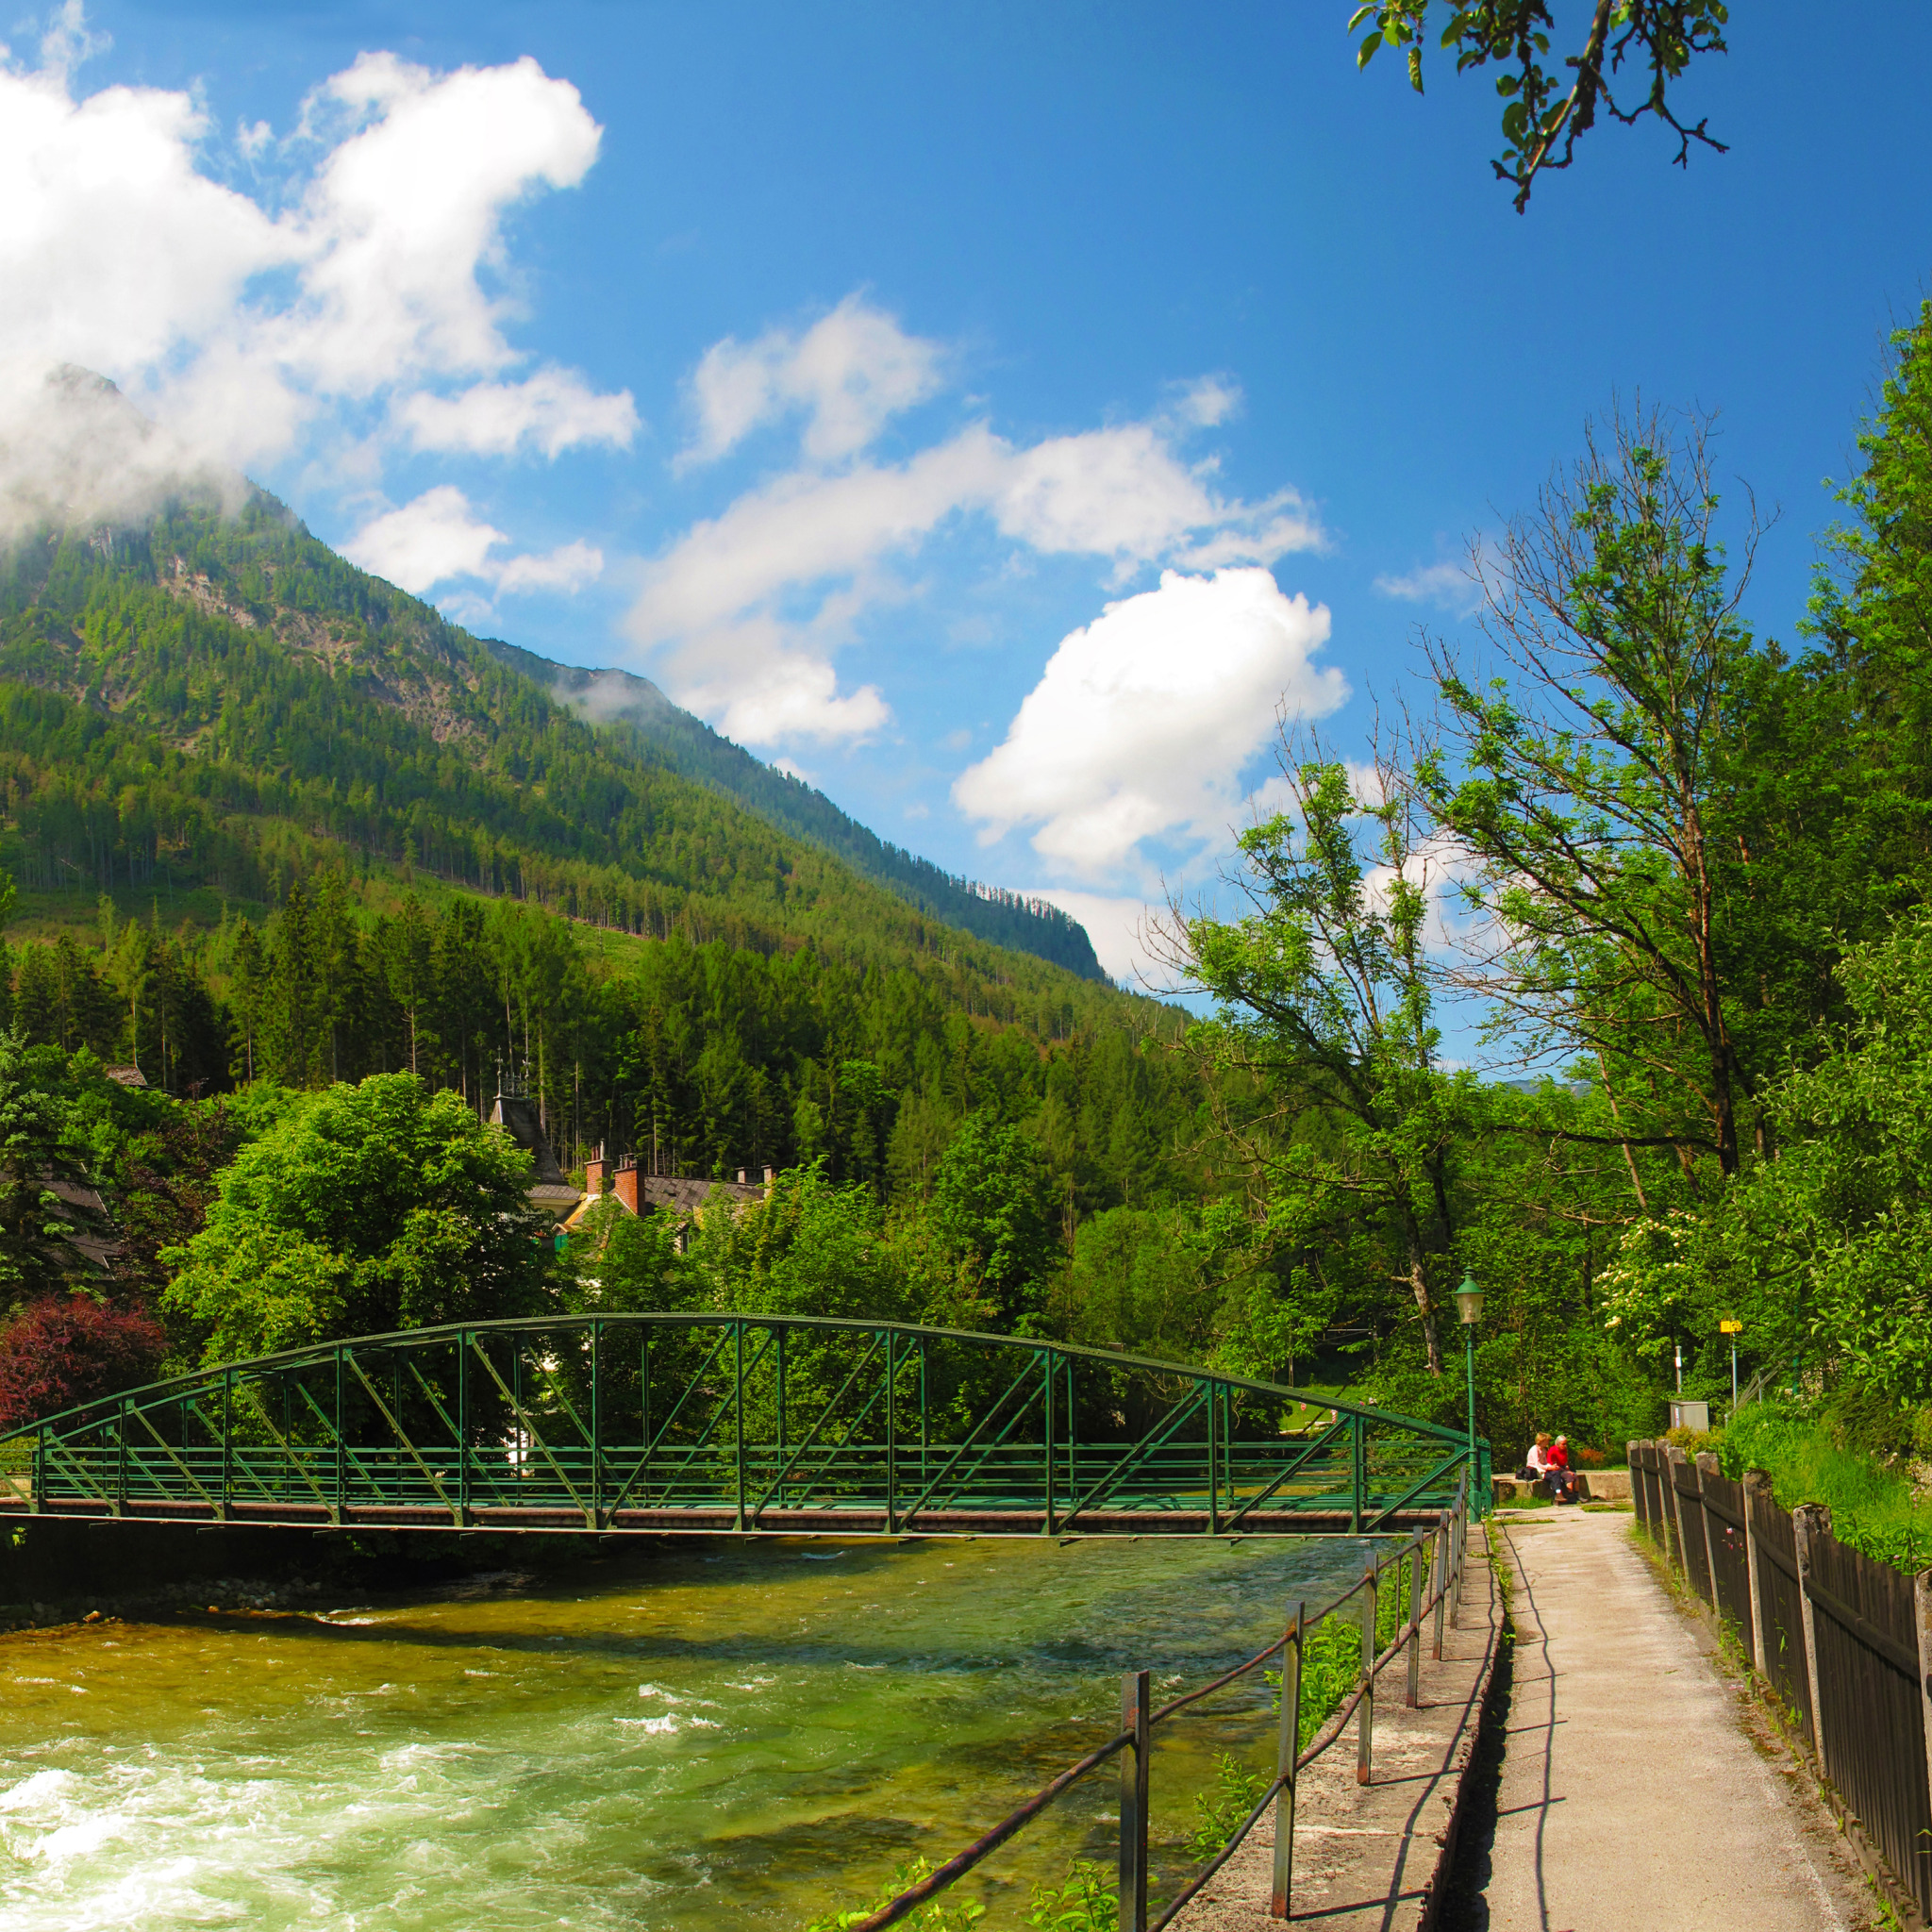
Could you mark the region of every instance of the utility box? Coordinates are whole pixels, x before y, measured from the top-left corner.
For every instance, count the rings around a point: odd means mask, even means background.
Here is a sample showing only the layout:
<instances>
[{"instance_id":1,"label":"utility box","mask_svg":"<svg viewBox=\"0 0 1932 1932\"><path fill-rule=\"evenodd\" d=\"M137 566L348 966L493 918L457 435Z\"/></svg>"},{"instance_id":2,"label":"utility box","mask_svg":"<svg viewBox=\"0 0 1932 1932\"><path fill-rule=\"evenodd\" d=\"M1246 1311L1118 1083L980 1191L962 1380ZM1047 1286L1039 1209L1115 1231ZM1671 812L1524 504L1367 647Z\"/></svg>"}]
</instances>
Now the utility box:
<instances>
[{"instance_id":1,"label":"utility box","mask_svg":"<svg viewBox=\"0 0 1932 1932\"><path fill-rule=\"evenodd\" d=\"M1710 1428L1708 1401L1674 1398L1669 1401L1670 1428L1682 1428L1698 1432L1707 1432Z\"/></svg>"}]
</instances>

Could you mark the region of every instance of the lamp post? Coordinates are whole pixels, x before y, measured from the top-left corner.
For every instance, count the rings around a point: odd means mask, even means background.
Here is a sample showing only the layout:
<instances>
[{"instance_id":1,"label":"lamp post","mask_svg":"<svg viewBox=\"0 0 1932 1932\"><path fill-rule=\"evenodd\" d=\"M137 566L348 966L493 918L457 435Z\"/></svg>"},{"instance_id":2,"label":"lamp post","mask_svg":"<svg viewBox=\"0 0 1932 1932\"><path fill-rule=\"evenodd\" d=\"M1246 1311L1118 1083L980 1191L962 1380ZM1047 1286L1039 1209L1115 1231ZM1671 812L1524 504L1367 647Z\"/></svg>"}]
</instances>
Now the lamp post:
<instances>
[{"instance_id":1,"label":"lamp post","mask_svg":"<svg viewBox=\"0 0 1932 1932\"><path fill-rule=\"evenodd\" d=\"M1473 1473L1474 1468L1476 1436L1475 1425L1474 1375L1474 1335L1481 1315L1484 1297L1472 1274L1467 1271L1456 1293L1465 1338L1465 1344L1469 1455Z\"/></svg>"}]
</instances>

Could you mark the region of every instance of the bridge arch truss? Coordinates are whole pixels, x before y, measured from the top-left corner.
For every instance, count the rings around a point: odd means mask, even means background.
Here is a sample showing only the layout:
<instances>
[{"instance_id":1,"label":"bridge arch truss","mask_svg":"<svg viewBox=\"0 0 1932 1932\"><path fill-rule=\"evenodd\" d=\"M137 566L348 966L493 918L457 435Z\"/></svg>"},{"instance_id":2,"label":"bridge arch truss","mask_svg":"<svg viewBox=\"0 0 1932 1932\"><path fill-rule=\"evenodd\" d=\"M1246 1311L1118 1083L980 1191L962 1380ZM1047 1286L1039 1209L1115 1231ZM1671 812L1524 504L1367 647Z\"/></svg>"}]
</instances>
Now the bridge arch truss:
<instances>
[{"instance_id":1,"label":"bridge arch truss","mask_svg":"<svg viewBox=\"0 0 1932 1932\"><path fill-rule=\"evenodd\" d=\"M1357 1534L1407 1528L1448 1506L1465 1467L1476 1496L1488 1494L1488 1445L1448 1426L1324 1398L1313 1408L1292 1389L1203 1369L1041 1341L861 1320L672 1312L563 1316L437 1327L354 1339L197 1371L67 1411L0 1440L0 1511L101 1518L433 1529L826 1534Z\"/></svg>"}]
</instances>

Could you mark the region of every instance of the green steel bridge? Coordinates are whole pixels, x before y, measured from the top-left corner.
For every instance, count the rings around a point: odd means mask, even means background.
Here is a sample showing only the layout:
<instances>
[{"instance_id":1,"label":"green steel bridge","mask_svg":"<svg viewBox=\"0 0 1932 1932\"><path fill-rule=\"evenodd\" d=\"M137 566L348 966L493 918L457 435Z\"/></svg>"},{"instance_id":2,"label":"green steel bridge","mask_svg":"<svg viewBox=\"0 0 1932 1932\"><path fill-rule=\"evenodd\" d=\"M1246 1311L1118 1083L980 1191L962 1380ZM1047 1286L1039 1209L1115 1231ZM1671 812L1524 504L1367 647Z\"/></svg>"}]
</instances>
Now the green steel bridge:
<instances>
[{"instance_id":1,"label":"green steel bridge","mask_svg":"<svg viewBox=\"0 0 1932 1932\"><path fill-rule=\"evenodd\" d=\"M1489 1444L1453 1428L1324 1398L1312 1408L1291 1389L1191 1367L1051 1342L868 1321L738 1314L653 1313L561 1317L450 1325L332 1342L203 1370L96 1401L0 1438L0 1514L406 1529L807 1534L1293 1534L1403 1531L1437 1519L1468 1467L1475 1497L1489 1494Z\"/></svg>"}]
</instances>

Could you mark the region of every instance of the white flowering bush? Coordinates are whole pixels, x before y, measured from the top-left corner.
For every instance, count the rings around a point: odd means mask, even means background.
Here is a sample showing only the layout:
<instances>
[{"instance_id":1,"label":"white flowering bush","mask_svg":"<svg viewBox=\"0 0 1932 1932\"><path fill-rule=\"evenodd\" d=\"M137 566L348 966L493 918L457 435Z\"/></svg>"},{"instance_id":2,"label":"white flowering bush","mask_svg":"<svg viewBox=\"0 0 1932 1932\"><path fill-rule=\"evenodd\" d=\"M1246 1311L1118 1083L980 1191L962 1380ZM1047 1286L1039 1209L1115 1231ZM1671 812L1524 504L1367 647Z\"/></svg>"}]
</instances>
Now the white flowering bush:
<instances>
[{"instance_id":1,"label":"white flowering bush","mask_svg":"<svg viewBox=\"0 0 1932 1932\"><path fill-rule=\"evenodd\" d=\"M1598 1278L1607 1330L1624 1345L1643 1356L1660 1350L1692 1323L1700 1276L1693 1252L1703 1229L1699 1218L1689 1210L1675 1209L1659 1219L1645 1220L1631 1226L1621 1241L1615 1262Z\"/></svg>"}]
</instances>

